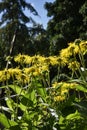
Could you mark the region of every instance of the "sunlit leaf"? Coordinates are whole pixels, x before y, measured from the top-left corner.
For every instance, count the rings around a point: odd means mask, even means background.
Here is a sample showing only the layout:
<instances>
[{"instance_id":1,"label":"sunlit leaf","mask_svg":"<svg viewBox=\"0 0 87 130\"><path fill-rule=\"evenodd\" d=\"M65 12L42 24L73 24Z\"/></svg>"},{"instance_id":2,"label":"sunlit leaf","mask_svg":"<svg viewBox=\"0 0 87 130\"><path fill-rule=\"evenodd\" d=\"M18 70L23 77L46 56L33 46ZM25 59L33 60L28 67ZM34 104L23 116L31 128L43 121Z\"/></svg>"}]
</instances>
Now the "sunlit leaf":
<instances>
[{"instance_id":1,"label":"sunlit leaf","mask_svg":"<svg viewBox=\"0 0 87 130\"><path fill-rule=\"evenodd\" d=\"M81 119L81 116L79 112L77 110L75 113L69 114L66 118L67 120L80 119Z\"/></svg>"},{"instance_id":2,"label":"sunlit leaf","mask_svg":"<svg viewBox=\"0 0 87 130\"><path fill-rule=\"evenodd\" d=\"M19 95L24 95L24 90L20 87L16 85L9 85L9 86L13 91Z\"/></svg>"},{"instance_id":3,"label":"sunlit leaf","mask_svg":"<svg viewBox=\"0 0 87 130\"><path fill-rule=\"evenodd\" d=\"M10 98L7 98L6 101L6 103L10 110L14 111L13 107L14 107L13 103L14 105L14 101Z\"/></svg>"},{"instance_id":4,"label":"sunlit leaf","mask_svg":"<svg viewBox=\"0 0 87 130\"><path fill-rule=\"evenodd\" d=\"M19 125L14 121L12 121L7 118L4 114L0 113L0 123L1 123L5 126L3 127L10 128L12 126L14 126Z\"/></svg>"},{"instance_id":5,"label":"sunlit leaf","mask_svg":"<svg viewBox=\"0 0 87 130\"><path fill-rule=\"evenodd\" d=\"M1 123L7 128L11 127L10 126L10 123L6 116L4 114L0 113L0 123Z\"/></svg>"},{"instance_id":6,"label":"sunlit leaf","mask_svg":"<svg viewBox=\"0 0 87 130\"><path fill-rule=\"evenodd\" d=\"M46 93L46 88L41 87L37 87L37 91L38 93L45 102L46 102L47 92Z\"/></svg>"},{"instance_id":7,"label":"sunlit leaf","mask_svg":"<svg viewBox=\"0 0 87 130\"><path fill-rule=\"evenodd\" d=\"M85 87L81 85L77 85L76 88L77 90L87 93L87 88L85 88Z\"/></svg>"}]
</instances>

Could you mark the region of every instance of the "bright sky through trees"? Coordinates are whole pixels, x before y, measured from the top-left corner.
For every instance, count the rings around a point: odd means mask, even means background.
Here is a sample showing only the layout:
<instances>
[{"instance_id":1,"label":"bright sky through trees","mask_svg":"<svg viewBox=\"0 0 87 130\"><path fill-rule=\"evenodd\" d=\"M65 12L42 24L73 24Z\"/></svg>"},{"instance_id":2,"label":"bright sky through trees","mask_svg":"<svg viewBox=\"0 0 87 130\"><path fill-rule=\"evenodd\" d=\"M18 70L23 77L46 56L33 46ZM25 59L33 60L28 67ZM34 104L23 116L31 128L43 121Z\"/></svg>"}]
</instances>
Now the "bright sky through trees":
<instances>
[{"instance_id":1,"label":"bright sky through trees","mask_svg":"<svg viewBox=\"0 0 87 130\"><path fill-rule=\"evenodd\" d=\"M47 23L49 19L47 16L47 12L44 8L45 1L46 2L52 2L56 0L25 0L28 2L32 4L37 11L39 13L40 17L35 16L31 16L37 21L35 22L42 24L45 29L47 27ZM27 11L27 13L28 13L28 12Z\"/></svg>"}]
</instances>

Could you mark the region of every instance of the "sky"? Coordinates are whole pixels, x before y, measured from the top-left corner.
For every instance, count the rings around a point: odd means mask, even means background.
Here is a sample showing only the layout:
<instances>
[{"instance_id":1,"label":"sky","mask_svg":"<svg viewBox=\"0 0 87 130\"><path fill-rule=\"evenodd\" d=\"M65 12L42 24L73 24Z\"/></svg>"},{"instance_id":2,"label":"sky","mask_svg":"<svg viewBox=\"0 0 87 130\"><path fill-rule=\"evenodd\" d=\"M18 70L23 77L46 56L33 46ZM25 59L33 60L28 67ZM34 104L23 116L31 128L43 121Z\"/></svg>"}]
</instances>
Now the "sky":
<instances>
[{"instance_id":1,"label":"sky","mask_svg":"<svg viewBox=\"0 0 87 130\"><path fill-rule=\"evenodd\" d=\"M48 22L50 18L48 17L47 16L47 12L45 8L44 7L45 2L53 2L56 0L25 0L28 2L32 4L35 9L36 9L40 16L41 17L33 16L32 16L34 20L38 23L42 24L45 29L46 29L47 25L47 21ZM28 12L27 11L27 13L28 13Z\"/></svg>"}]
</instances>

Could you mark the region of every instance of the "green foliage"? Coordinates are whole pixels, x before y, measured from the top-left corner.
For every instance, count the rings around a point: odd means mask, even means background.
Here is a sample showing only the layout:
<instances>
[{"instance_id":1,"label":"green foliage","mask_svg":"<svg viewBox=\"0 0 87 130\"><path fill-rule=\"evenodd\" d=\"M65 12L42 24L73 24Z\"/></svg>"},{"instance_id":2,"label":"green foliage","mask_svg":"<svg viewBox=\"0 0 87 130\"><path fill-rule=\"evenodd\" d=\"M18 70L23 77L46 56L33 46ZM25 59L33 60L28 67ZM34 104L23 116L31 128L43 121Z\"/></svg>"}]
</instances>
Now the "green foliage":
<instances>
[{"instance_id":1,"label":"green foliage","mask_svg":"<svg viewBox=\"0 0 87 130\"><path fill-rule=\"evenodd\" d=\"M47 29L49 37L50 37L50 48L51 54L56 55L54 54L58 54L59 51L64 48L67 47L67 43L68 43L75 40L75 39L80 38L86 40L87 34L87 16L86 18L87 13L86 9L87 1L85 0L81 1L81 0L74 1L70 0L63 0L65 1L59 0L55 0L55 1L51 3L52 2L46 2L45 7L47 11L47 15L51 18L48 23Z\"/></svg>"}]
</instances>

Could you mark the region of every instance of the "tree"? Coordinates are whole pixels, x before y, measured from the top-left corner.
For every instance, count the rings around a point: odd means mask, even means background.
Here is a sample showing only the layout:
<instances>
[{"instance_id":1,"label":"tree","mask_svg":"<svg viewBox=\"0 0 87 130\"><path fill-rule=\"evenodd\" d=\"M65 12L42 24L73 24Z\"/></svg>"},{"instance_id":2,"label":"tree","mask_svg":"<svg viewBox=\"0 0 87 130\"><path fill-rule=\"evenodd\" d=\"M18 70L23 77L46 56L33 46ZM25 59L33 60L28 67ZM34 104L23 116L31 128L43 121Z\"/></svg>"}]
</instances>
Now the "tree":
<instances>
[{"instance_id":1,"label":"tree","mask_svg":"<svg viewBox=\"0 0 87 130\"><path fill-rule=\"evenodd\" d=\"M47 56L49 53L48 49L49 51L49 40L47 36L47 32L43 27L42 25L38 24L36 25L35 25L32 27L27 28L29 29L29 35L30 37L28 41L28 48L26 52L26 53L30 55L34 55L38 54Z\"/></svg>"},{"instance_id":2,"label":"tree","mask_svg":"<svg viewBox=\"0 0 87 130\"><path fill-rule=\"evenodd\" d=\"M47 15L51 18L48 23L47 29L49 37L50 37L50 46L51 54L58 54L58 53L62 48L67 47L67 43L74 41L74 40L79 38L84 39L86 40L87 38L87 1L85 0L55 0L53 3L49 2L51 3L46 2L45 7L47 11Z\"/></svg>"},{"instance_id":3,"label":"tree","mask_svg":"<svg viewBox=\"0 0 87 130\"><path fill-rule=\"evenodd\" d=\"M0 46L2 43L4 53L5 55L9 55L9 51L11 46L11 42L13 38L14 35L16 35L15 37L14 44L12 52L13 55L19 53L25 53L28 48L27 49L28 45L29 37L30 37L28 27L26 24L28 23L32 24L32 26L36 24L34 20L30 17L27 16L24 12L27 8L29 11L29 13L33 13L34 15L38 15L37 11L34 8L30 3L28 3L24 0L2 0L2 2L0 2L0 11L1 15L0 30Z\"/></svg>"},{"instance_id":4,"label":"tree","mask_svg":"<svg viewBox=\"0 0 87 130\"><path fill-rule=\"evenodd\" d=\"M34 41L35 42L34 47L35 45L35 53L38 54L46 56L50 55L49 54L49 48L50 44L49 46L49 40L47 36L47 33L45 31L44 33L40 33L39 36L38 34Z\"/></svg>"},{"instance_id":5,"label":"tree","mask_svg":"<svg viewBox=\"0 0 87 130\"><path fill-rule=\"evenodd\" d=\"M0 49L0 68L4 68L5 67L5 63L3 63L3 62L8 55L17 55L19 53L30 53L29 49L31 49L30 46L30 45L32 42L30 33L31 33L32 29L31 27L31 31L30 31L29 26L34 27L37 23L32 19L31 14L38 16L38 13L31 4L32 3L28 3L24 0L2 0L0 3L0 17ZM29 10L29 18L25 13L26 9Z\"/></svg>"}]
</instances>

